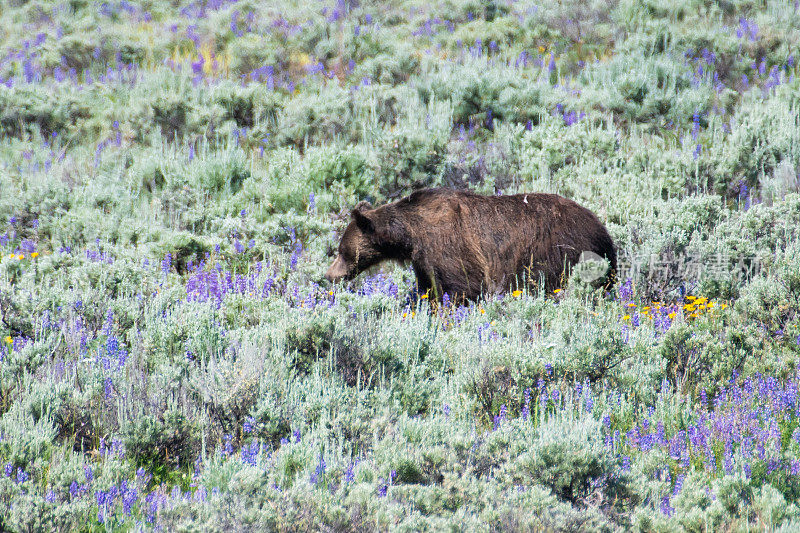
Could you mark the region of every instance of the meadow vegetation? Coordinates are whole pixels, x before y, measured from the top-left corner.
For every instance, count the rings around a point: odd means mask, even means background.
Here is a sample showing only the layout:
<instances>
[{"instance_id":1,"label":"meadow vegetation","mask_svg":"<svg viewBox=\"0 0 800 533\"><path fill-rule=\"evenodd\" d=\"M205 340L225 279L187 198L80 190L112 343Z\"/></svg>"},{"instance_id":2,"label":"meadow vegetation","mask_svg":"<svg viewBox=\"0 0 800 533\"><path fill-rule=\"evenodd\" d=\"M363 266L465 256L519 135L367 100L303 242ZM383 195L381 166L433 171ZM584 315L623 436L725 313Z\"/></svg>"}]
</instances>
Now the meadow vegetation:
<instances>
[{"instance_id":1,"label":"meadow vegetation","mask_svg":"<svg viewBox=\"0 0 800 533\"><path fill-rule=\"evenodd\" d=\"M116 0L8 0L0 9L0 530L168 530L760 531L800 529L800 5L787 0L394 1ZM487 194L536 191L560 193L595 211L620 249L620 280L610 295L576 280L550 296L534 290L497 295L469 305L433 302L416 292L409 267L388 264L341 286L322 280L350 211L360 199L380 204L427 186L466 188Z\"/></svg>"}]
</instances>

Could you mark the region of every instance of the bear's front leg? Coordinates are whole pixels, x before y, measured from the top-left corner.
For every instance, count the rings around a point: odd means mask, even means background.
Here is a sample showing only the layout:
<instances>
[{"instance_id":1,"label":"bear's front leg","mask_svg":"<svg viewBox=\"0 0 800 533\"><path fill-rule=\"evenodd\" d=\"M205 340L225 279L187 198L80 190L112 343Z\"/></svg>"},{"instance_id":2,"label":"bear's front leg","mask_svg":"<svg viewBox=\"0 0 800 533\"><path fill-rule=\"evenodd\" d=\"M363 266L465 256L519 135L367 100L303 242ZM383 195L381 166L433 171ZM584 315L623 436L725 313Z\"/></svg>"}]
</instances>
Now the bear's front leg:
<instances>
[{"instance_id":1,"label":"bear's front leg","mask_svg":"<svg viewBox=\"0 0 800 533\"><path fill-rule=\"evenodd\" d=\"M437 284L433 270L422 263L414 262L412 264L417 280L417 291L420 296L427 294L429 298L437 298L436 291L440 290Z\"/></svg>"}]
</instances>

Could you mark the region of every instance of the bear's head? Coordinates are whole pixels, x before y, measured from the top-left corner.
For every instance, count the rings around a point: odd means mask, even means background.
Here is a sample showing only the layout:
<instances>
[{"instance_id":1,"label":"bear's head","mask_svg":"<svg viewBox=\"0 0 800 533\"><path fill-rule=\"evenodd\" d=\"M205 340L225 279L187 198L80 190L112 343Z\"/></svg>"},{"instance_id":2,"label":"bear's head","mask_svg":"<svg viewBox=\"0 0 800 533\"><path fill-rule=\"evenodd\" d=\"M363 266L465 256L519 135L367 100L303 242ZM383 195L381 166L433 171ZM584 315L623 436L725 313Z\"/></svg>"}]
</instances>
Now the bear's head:
<instances>
[{"instance_id":1,"label":"bear's head","mask_svg":"<svg viewBox=\"0 0 800 533\"><path fill-rule=\"evenodd\" d=\"M403 224L392 210L391 205L374 209L368 202L361 201L351 212L351 220L343 234L338 249L338 255L325 274L327 280L333 282L352 279L361 272L386 259L404 259L409 246Z\"/></svg>"}]
</instances>

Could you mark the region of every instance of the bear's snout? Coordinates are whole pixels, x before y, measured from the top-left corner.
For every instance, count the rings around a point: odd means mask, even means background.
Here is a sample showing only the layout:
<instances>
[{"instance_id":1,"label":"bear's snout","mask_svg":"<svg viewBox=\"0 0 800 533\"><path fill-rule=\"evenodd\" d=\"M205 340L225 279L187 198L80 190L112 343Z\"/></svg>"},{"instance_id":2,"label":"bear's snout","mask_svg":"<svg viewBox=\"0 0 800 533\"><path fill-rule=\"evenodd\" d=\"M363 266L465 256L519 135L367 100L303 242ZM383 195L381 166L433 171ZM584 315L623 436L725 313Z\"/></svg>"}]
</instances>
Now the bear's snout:
<instances>
[{"instance_id":1,"label":"bear's snout","mask_svg":"<svg viewBox=\"0 0 800 533\"><path fill-rule=\"evenodd\" d=\"M344 261L342 260L341 256L337 256L337 257L328 269L324 276L326 280L334 283L343 279L347 277L348 271Z\"/></svg>"}]
</instances>

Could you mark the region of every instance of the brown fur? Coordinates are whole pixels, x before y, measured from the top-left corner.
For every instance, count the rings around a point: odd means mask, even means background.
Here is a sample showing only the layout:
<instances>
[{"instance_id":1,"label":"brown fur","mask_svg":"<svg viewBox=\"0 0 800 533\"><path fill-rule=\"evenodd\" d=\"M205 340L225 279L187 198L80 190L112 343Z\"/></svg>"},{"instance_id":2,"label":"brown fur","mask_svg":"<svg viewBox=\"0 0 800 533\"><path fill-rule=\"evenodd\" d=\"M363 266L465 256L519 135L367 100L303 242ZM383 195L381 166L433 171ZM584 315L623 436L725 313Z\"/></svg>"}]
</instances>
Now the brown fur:
<instances>
[{"instance_id":1,"label":"brown fur","mask_svg":"<svg viewBox=\"0 0 800 533\"><path fill-rule=\"evenodd\" d=\"M475 300L482 294L518 288L523 280L535 286L543 276L545 289L551 291L558 287L572 265L577 263L582 251L590 251L608 259L612 268L606 286L611 287L616 269L616 251L607 230L591 211L559 195L536 193L501 196L482 196L474 193L444 189L428 189L418 191L398 201L376 208L362 201L351 213L352 219L341 239L338 256L325 275L331 281L352 278L365 269L386 259L410 261L413 266L421 294L429 290L438 297L445 293Z\"/></svg>"}]
</instances>

